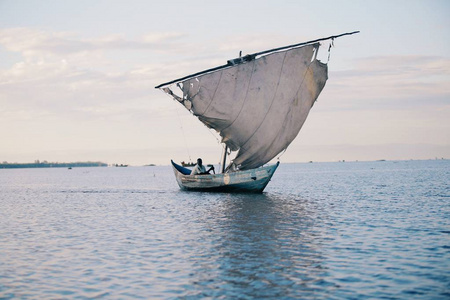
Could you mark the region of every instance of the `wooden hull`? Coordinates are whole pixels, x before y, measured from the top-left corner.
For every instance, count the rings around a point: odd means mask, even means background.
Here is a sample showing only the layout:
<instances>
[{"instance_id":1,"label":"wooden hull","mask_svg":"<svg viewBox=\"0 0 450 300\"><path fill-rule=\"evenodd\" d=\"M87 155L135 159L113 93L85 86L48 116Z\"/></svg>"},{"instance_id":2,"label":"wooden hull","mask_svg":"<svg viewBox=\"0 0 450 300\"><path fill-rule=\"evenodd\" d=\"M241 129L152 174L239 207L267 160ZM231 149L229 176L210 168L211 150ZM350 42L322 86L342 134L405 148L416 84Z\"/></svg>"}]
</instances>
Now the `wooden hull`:
<instances>
[{"instance_id":1,"label":"wooden hull","mask_svg":"<svg viewBox=\"0 0 450 300\"><path fill-rule=\"evenodd\" d=\"M187 190L213 192L227 192L250 193L261 193L269 182L279 164L279 161L274 165L249 170L225 173L206 175L190 175L190 170L181 166L176 164L172 160L172 165L178 184L182 190Z\"/></svg>"}]
</instances>

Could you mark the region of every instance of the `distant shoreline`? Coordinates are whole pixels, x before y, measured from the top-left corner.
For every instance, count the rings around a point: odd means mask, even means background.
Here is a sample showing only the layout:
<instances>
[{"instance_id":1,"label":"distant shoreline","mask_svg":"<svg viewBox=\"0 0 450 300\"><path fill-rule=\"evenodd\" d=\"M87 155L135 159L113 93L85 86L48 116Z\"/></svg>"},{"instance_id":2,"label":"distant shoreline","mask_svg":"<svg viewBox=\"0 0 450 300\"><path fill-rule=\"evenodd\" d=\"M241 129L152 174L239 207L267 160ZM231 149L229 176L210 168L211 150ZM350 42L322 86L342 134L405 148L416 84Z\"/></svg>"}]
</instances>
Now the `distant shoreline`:
<instances>
[{"instance_id":1,"label":"distant shoreline","mask_svg":"<svg viewBox=\"0 0 450 300\"><path fill-rule=\"evenodd\" d=\"M106 167L109 165L108 164L101 162L74 162L68 163L48 162L37 162L33 163L0 163L0 169L7 169L30 168L63 168L84 167Z\"/></svg>"}]
</instances>

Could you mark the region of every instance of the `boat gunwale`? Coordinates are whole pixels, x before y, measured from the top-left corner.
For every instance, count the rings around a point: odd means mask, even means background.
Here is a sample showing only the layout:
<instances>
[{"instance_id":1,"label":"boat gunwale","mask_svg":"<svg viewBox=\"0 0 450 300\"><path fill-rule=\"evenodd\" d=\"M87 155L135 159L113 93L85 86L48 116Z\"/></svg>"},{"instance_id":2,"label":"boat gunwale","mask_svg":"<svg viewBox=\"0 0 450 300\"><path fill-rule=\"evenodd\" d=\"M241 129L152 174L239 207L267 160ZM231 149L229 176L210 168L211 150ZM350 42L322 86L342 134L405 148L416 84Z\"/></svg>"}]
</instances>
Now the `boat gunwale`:
<instances>
[{"instance_id":1,"label":"boat gunwale","mask_svg":"<svg viewBox=\"0 0 450 300\"><path fill-rule=\"evenodd\" d=\"M210 192L229 192L252 193L262 193L274 174L280 163L279 160L276 164L264 166L248 170L239 171L228 173L194 175L182 174L181 169L189 170L189 169L182 167L171 160L172 165L179 187L183 190ZM241 182L227 183L221 182L227 176L234 176L230 174L248 176L250 180ZM200 186L196 187L186 186L184 181L201 183L216 183L216 185L206 186ZM256 171L258 172L265 171L269 172L266 176L256 179L256 176L251 176Z\"/></svg>"}]
</instances>

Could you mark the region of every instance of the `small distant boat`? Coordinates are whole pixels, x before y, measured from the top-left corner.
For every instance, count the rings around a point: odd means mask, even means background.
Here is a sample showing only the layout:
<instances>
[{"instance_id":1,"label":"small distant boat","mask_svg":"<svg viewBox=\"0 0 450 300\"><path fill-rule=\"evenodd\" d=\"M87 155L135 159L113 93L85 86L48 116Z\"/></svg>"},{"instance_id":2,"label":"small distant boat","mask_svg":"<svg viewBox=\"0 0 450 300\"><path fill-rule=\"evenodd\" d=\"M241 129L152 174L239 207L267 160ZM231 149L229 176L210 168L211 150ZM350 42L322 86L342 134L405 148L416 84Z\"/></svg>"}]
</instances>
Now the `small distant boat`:
<instances>
[{"instance_id":1,"label":"small distant boat","mask_svg":"<svg viewBox=\"0 0 450 300\"><path fill-rule=\"evenodd\" d=\"M221 165L221 173L210 175L190 175L191 170L172 162L173 169L180 188L188 190L231 192L262 192L270 180L279 164L263 166L288 147L298 134L316 100L324 87L328 77L328 65L318 60L317 55L321 41L330 40L343 36L358 33L357 31L264 51L229 60L227 64L203 71L155 86L180 103L205 125L217 131L221 136L224 147ZM236 151L234 159L226 166L227 156Z\"/></svg>"},{"instance_id":2,"label":"small distant boat","mask_svg":"<svg viewBox=\"0 0 450 300\"><path fill-rule=\"evenodd\" d=\"M191 162L185 163L187 162L182 161L181 164L183 167L192 167L196 165L195 163Z\"/></svg>"}]
</instances>

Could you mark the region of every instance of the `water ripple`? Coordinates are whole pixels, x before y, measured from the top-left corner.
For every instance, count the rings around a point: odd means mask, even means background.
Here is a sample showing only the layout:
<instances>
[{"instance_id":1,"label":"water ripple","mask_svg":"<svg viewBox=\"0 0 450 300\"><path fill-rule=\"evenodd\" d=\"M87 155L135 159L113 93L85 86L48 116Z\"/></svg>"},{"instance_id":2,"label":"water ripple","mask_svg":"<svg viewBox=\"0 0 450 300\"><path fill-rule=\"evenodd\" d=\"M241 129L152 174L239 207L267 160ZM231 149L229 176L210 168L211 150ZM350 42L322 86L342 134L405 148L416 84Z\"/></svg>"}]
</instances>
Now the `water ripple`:
<instances>
[{"instance_id":1,"label":"water ripple","mask_svg":"<svg viewBox=\"0 0 450 300\"><path fill-rule=\"evenodd\" d=\"M0 170L0 299L68 299L72 298L193 299L202 298L255 299L446 299L450 298L450 258L448 184L449 162L424 162L319 164L282 164L263 195L238 195L183 192L179 190L169 167L145 168L96 168L65 170Z\"/></svg>"}]
</instances>

